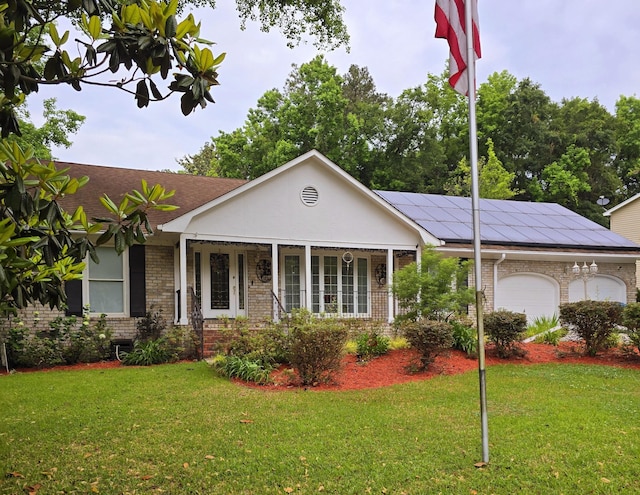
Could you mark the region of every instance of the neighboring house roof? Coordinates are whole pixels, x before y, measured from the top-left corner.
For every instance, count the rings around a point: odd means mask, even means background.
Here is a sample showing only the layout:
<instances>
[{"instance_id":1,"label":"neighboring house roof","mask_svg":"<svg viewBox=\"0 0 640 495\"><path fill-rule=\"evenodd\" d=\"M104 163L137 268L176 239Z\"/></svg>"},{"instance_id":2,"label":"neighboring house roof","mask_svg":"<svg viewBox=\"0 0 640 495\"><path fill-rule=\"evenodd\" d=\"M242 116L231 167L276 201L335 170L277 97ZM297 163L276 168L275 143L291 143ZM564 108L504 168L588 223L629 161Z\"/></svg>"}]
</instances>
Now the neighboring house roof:
<instances>
[{"instance_id":1,"label":"neighboring house roof","mask_svg":"<svg viewBox=\"0 0 640 495\"><path fill-rule=\"evenodd\" d=\"M480 199L479 203L480 217L480 235L482 244L513 245L536 247L545 246L557 248L640 249L638 245L627 239L592 221L557 204L502 200ZM469 243L473 241L472 207L471 198L426 194L382 191L375 192L430 233L447 243Z\"/></svg>"},{"instance_id":2,"label":"neighboring house roof","mask_svg":"<svg viewBox=\"0 0 640 495\"><path fill-rule=\"evenodd\" d=\"M622 202L603 213L604 216L609 216L613 213L620 209L637 200L640 198L640 193L639 193L634 196Z\"/></svg>"},{"instance_id":3,"label":"neighboring house roof","mask_svg":"<svg viewBox=\"0 0 640 495\"><path fill-rule=\"evenodd\" d=\"M170 221L244 184L247 180L208 177L174 173L89 165L65 162L56 162L58 169L68 169L68 174L75 178L89 176L89 182L75 194L62 198L61 203L66 210L71 212L81 204L89 218L109 216L99 200L105 193L118 205L125 194L135 189L140 191L143 178L151 187L158 183L168 191L175 190L175 195L165 202L180 207L172 211L149 210L148 214L151 225L155 229L157 225Z\"/></svg>"}]
</instances>

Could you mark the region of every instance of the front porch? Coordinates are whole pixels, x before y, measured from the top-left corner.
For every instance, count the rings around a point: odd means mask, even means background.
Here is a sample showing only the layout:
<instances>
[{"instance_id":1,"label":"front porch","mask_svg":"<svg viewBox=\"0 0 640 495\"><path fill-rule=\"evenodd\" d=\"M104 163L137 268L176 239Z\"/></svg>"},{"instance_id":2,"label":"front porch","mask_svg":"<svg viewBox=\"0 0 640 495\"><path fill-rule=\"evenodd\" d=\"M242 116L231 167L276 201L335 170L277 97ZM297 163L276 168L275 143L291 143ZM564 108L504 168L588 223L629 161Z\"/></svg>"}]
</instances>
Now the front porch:
<instances>
[{"instance_id":1,"label":"front porch","mask_svg":"<svg viewBox=\"0 0 640 495\"><path fill-rule=\"evenodd\" d=\"M375 249L349 248L345 246L312 246L272 245L191 240L184 243L186 252L177 256L184 268L180 270L181 286L188 290L177 290L179 324L187 324L191 305L191 288L205 322L240 318L248 320L253 326L279 320L296 309L307 309L314 314L373 321L391 324L400 310L390 289L388 275L416 259L416 250Z\"/></svg>"}]
</instances>

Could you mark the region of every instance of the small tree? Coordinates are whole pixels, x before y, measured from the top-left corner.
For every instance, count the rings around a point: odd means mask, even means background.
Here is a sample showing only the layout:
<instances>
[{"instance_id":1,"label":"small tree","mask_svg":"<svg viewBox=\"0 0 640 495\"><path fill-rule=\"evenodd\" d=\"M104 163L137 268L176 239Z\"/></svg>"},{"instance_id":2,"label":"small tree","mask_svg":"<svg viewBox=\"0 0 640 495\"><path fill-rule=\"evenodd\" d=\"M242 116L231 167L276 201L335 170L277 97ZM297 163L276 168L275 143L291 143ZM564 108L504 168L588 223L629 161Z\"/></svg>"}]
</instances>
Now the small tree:
<instances>
[{"instance_id":1,"label":"small tree","mask_svg":"<svg viewBox=\"0 0 640 495\"><path fill-rule=\"evenodd\" d=\"M392 291L397 298L401 308L407 310L405 314L400 316L399 320L416 320L420 318L441 321L448 321L451 316L466 311L466 307L474 301L474 290L468 286L467 280L471 262L469 260L461 261L457 258L445 258L431 246L426 246L422 253L420 265L414 262L395 273L393 278Z\"/></svg>"},{"instance_id":2,"label":"small tree","mask_svg":"<svg viewBox=\"0 0 640 495\"><path fill-rule=\"evenodd\" d=\"M562 325L574 330L584 342L586 355L593 356L606 347L610 337L615 331L615 326L621 322L622 306L619 302L603 301L594 301L588 300L560 305L560 321Z\"/></svg>"}]
</instances>

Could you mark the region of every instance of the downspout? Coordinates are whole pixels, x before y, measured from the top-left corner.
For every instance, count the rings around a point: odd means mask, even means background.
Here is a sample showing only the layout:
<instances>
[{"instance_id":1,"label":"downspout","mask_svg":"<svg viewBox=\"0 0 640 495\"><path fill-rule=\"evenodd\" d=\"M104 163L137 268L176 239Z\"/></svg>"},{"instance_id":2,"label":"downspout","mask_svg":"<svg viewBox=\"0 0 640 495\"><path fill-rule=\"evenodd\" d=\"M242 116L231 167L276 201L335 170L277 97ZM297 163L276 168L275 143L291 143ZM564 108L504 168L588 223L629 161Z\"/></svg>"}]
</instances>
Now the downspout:
<instances>
[{"instance_id":1,"label":"downspout","mask_svg":"<svg viewBox=\"0 0 640 495\"><path fill-rule=\"evenodd\" d=\"M496 310L496 306L498 278L498 267L506 258L506 253L502 253L500 258L494 263L493 270L493 309Z\"/></svg>"}]
</instances>

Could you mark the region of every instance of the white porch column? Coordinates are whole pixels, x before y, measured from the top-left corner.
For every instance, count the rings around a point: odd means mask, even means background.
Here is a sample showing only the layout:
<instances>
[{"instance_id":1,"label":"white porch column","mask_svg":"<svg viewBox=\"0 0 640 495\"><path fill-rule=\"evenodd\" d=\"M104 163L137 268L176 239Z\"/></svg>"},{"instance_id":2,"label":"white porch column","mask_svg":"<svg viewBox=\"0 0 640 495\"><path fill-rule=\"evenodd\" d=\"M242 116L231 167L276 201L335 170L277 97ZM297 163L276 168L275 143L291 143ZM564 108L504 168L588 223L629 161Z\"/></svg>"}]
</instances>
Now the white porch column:
<instances>
[{"instance_id":1,"label":"white porch column","mask_svg":"<svg viewBox=\"0 0 640 495\"><path fill-rule=\"evenodd\" d=\"M305 308L311 311L312 309L312 284L311 261L311 245L305 245Z\"/></svg>"},{"instance_id":2,"label":"white porch column","mask_svg":"<svg viewBox=\"0 0 640 495\"><path fill-rule=\"evenodd\" d=\"M388 248L387 253L387 270L386 278L388 294L388 322L389 324L393 323L395 316L395 307L393 293L391 289L391 285L393 278L393 272L394 268L393 261L393 250Z\"/></svg>"},{"instance_id":3,"label":"white porch column","mask_svg":"<svg viewBox=\"0 0 640 495\"><path fill-rule=\"evenodd\" d=\"M190 322L188 320L187 297L187 239L185 235L181 233L179 244L179 266L180 286L179 284L180 292L180 316L179 325L186 325Z\"/></svg>"},{"instance_id":4,"label":"white porch column","mask_svg":"<svg viewBox=\"0 0 640 495\"><path fill-rule=\"evenodd\" d=\"M278 316L279 314L279 309L278 305L279 297L279 251L277 243L272 243L272 290L276 297L271 296L272 302L272 310L273 320L278 323L279 320Z\"/></svg>"}]
</instances>

